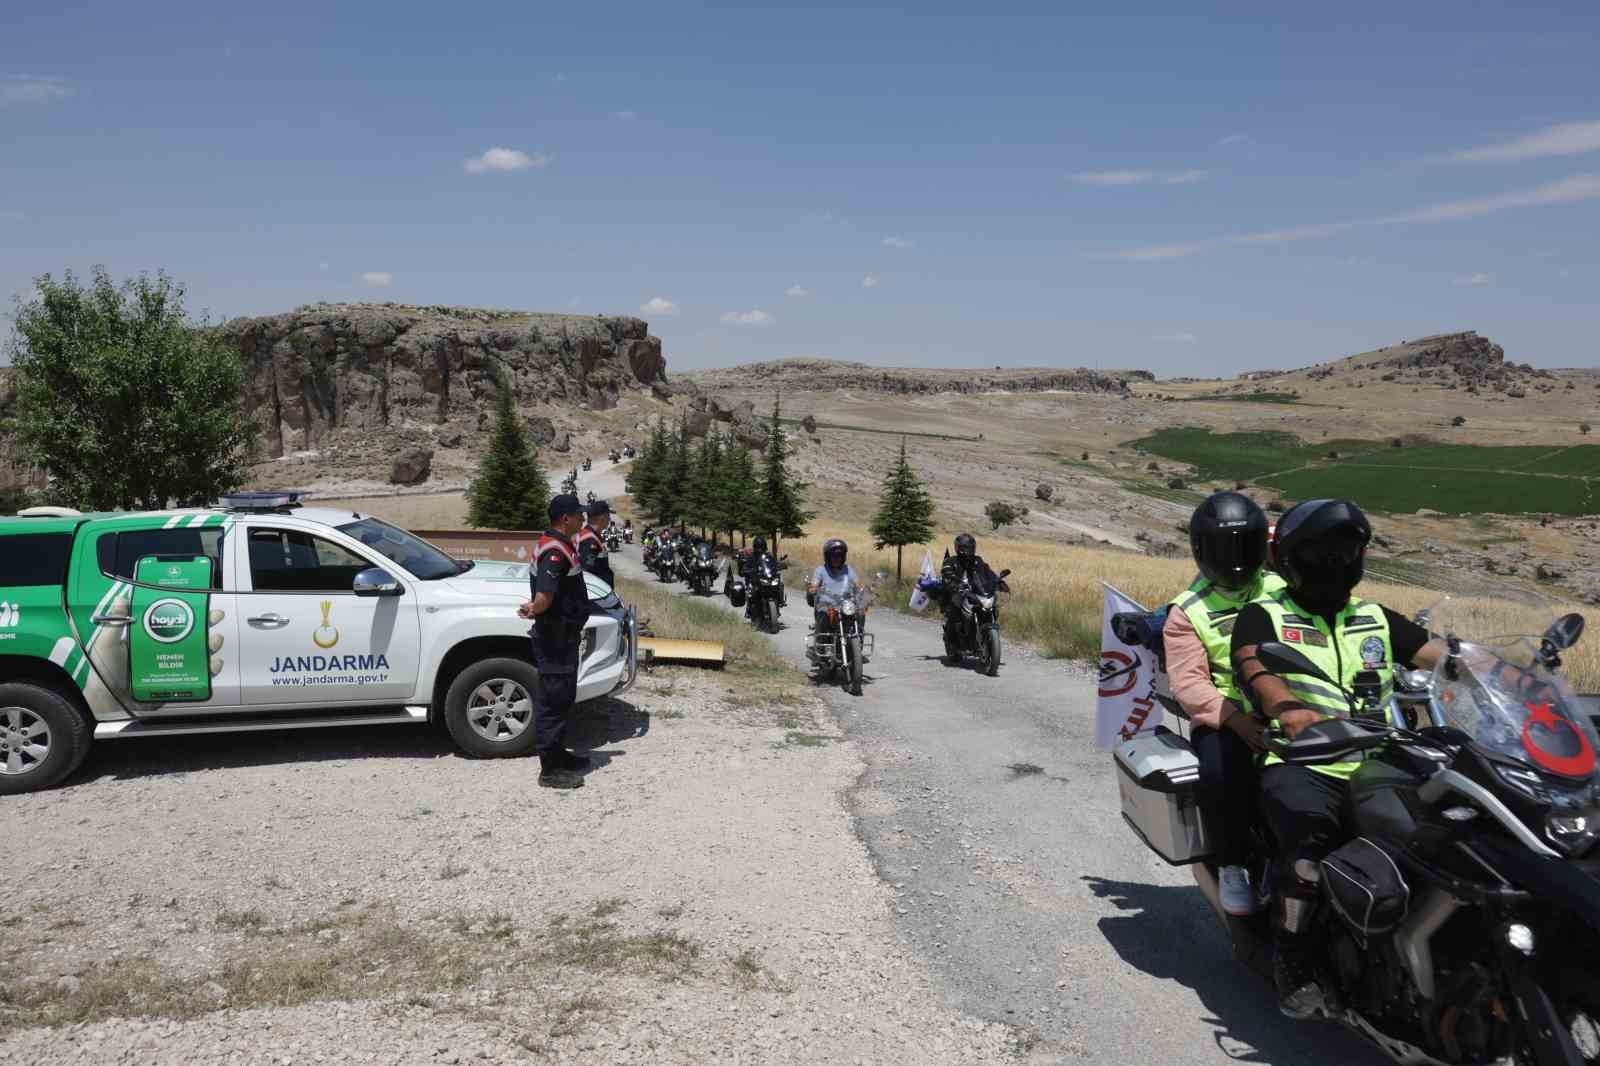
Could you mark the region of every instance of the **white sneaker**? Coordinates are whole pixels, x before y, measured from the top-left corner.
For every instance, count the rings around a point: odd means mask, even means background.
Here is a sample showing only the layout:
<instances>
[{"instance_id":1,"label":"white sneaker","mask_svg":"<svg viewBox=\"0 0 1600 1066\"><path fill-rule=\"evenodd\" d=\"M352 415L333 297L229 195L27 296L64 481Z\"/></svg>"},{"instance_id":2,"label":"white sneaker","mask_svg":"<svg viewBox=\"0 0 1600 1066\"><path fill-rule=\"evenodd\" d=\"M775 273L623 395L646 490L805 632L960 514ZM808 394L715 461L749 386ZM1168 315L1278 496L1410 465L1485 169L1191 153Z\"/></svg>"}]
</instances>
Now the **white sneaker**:
<instances>
[{"instance_id":1,"label":"white sneaker","mask_svg":"<svg viewBox=\"0 0 1600 1066\"><path fill-rule=\"evenodd\" d=\"M1223 908L1228 914L1238 917L1246 917L1256 913L1257 907L1248 872L1241 866L1224 866L1219 871L1220 900Z\"/></svg>"}]
</instances>

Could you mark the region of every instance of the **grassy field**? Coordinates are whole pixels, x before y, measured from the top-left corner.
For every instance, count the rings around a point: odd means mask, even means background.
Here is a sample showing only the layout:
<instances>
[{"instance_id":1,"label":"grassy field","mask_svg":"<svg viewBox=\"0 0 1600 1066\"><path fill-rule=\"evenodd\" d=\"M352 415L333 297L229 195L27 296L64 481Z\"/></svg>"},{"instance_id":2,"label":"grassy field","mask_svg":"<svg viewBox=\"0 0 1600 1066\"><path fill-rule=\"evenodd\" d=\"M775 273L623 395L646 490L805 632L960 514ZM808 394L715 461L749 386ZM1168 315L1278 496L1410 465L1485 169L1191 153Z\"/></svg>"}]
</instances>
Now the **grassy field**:
<instances>
[{"instance_id":1,"label":"grassy field","mask_svg":"<svg viewBox=\"0 0 1600 1066\"><path fill-rule=\"evenodd\" d=\"M1289 432L1267 431L1217 434L1203 427L1164 429L1131 443L1153 454L1191 464L1200 478L1256 481L1279 490L1288 500L1330 496L1351 498L1372 511L1407 512L1425 508L1447 513L1545 513L1575 515L1599 513L1600 445L1534 447L1425 444L1394 448L1391 442L1346 439L1307 443Z\"/></svg>"}]
</instances>

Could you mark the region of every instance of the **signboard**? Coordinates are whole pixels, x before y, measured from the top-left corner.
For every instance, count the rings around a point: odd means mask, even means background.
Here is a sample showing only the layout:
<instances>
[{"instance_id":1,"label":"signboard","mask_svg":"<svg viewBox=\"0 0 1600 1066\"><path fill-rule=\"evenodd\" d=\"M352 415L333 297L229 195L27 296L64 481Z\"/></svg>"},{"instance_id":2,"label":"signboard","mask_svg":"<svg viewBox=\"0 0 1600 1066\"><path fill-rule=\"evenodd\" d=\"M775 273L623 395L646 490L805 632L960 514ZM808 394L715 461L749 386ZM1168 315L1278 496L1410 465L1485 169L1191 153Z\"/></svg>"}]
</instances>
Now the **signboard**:
<instances>
[{"instance_id":1,"label":"signboard","mask_svg":"<svg viewBox=\"0 0 1600 1066\"><path fill-rule=\"evenodd\" d=\"M197 702L211 699L208 636L208 615L213 566L207 557L145 556L136 562L132 606L130 642L131 697L138 702Z\"/></svg>"},{"instance_id":2,"label":"signboard","mask_svg":"<svg viewBox=\"0 0 1600 1066\"><path fill-rule=\"evenodd\" d=\"M428 530L413 530L414 535L429 542L453 558L464 560L531 563L534 546L542 533L535 531Z\"/></svg>"}]
</instances>

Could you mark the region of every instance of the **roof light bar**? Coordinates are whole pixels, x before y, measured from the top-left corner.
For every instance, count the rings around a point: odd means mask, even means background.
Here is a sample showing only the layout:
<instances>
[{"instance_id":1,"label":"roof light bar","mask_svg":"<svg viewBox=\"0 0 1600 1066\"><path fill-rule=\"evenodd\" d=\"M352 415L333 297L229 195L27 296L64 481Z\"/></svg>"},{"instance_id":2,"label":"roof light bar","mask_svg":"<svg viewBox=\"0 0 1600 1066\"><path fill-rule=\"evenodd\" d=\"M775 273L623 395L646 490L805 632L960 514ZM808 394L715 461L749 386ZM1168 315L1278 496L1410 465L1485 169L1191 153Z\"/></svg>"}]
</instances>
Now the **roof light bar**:
<instances>
[{"instance_id":1,"label":"roof light bar","mask_svg":"<svg viewBox=\"0 0 1600 1066\"><path fill-rule=\"evenodd\" d=\"M301 492L279 491L249 491L226 494L220 497L219 504L223 508L234 511L277 511L301 506L305 494Z\"/></svg>"}]
</instances>

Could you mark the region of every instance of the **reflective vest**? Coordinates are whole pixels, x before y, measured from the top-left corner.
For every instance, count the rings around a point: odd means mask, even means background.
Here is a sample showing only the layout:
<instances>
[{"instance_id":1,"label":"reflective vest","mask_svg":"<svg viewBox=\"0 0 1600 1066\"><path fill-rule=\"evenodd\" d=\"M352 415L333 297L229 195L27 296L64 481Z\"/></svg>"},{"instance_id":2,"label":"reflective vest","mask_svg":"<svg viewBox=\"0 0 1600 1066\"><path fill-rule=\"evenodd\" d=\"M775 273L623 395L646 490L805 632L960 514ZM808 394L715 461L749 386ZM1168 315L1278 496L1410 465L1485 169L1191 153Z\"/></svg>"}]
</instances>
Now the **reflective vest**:
<instances>
[{"instance_id":1,"label":"reflective vest","mask_svg":"<svg viewBox=\"0 0 1600 1066\"><path fill-rule=\"evenodd\" d=\"M568 563L568 572L558 585L556 600L552 607L535 619L535 633L545 638L564 639L575 636L582 628L589 614L589 605L583 565L579 554L572 544L563 538L548 532L541 536L536 546L535 567L551 550L559 553Z\"/></svg>"},{"instance_id":2,"label":"reflective vest","mask_svg":"<svg viewBox=\"0 0 1600 1066\"><path fill-rule=\"evenodd\" d=\"M1296 674L1280 675L1295 697L1316 712L1329 717L1348 717L1352 711L1346 693L1355 698L1357 714L1386 715L1392 722L1393 670L1392 641L1387 617L1379 605L1353 597L1338 614L1331 629L1326 620L1297 606L1284 588L1275 595L1256 601L1266 610L1282 643L1301 652L1330 678L1341 684L1343 692L1321 680ZM1321 773L1348 779L1361 764L1356 761L1310 767ZM1268 756L1267 765L1280 761L1276 756ZM1272 727L1276 734L1282 729L1275 721Z\"/></svg>"},{"instance_id":3,"label":"reflective vest","mask_svg":"<svg viewBox=\"0 0 1600 1066\"><path fill-rule=\"evenodd\" d=\"M1200 575L1186 591L1170 601L1169 607L1184 612L1207 652L1212 682L1224 697L1240 705L1244 703L1233 672L1231 658L1231 635L1238 611L1246 604L1258 599L1271 596L1284 587L1283 579L1273 572L1263 570L1249 586L1237 591L1224 590Z\"/></svg>"}]
</instances>

